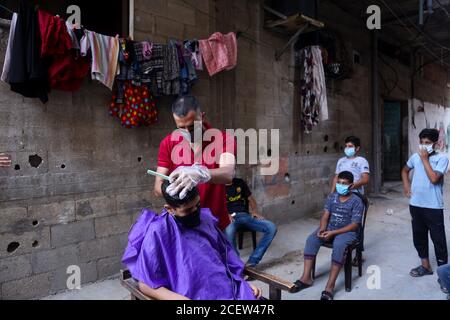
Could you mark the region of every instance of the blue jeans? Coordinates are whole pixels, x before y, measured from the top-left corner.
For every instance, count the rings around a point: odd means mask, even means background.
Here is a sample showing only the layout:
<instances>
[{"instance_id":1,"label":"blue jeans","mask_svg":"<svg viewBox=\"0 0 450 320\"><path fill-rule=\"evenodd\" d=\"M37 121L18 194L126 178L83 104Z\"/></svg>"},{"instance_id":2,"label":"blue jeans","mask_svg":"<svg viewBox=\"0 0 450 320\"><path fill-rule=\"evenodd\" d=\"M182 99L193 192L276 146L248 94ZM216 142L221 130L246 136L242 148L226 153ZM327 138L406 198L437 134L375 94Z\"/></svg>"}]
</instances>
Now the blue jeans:
<instances>
[{"instance_id":1,"label":"blue jeans","mask_svg":"<svg viewBox=\"0 0 450 320\"><path fill-rule=\"evenodd\" d=\"M239 256L239 252L237 248L236 237L236 233L238 229L242 228L257 232L263 232L264 234L262 238L257 245L255 249L249 258L248 261L249 264L258 264L261 260L266 251L270 245L277 231L275 224L268 220L264 219L256 219L250 214L246 212L240 212L236 214L233 222L225 229L225 233L228 239L233 246Z\"/></svg>"},{"instance_id":2,"label":"blue jeans","mask_svg":"<svg viewBox=\"0 0 450 320\"><path fill-rule=\"evenodd\" d=\"M443 287L447 288L447 289L450 294L450 264L446 264L438 267L437 272L440 280Z\"/></svg>"}]
</instances>

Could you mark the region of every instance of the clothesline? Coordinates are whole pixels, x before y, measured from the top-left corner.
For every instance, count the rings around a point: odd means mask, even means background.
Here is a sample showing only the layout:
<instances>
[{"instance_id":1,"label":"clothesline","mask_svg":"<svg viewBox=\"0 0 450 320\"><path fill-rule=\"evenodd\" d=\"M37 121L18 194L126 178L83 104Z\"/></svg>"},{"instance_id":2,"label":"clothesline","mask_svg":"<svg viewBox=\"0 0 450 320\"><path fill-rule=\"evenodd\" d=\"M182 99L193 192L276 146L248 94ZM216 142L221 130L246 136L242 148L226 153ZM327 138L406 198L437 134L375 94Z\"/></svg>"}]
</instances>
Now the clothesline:
<instances>
[{"instance_id":1,"label":"clothesline","mask_svg":"<svg viewBox=\"0 0 450 320\"><path fill-rule=\"evenodd\" d=\"M2 8L12 14L15 12L5 6L0 4L0 8Z\"/></svg>"},{"instance_id":2,"label":"clothesline","mask_svg":"<svg viewBox=\"0 0 450 320\"><path fill-rule=\"evenodd\" d=\"M196 70L203 70L204 65L210 77L221 71L233 69L237 63L237 45L235 32L224 34L216 32L207 39L197 40L169 40L167 44L160 44L149 41L133 41L132 39L107 36L84 28L75 29L73 25L60 18L28 4L25 0L20 0L18 13L13 14L1 80L11 85L11 90L29 98L40 98L43 103L47 102L50 89L69 91L79 90L90 70L91 78L97 80L113 91L109 114L120 119L123 126L132 127L153 124L156 120L156 101L153 96L170 95L188 95L191 87L197 80ZM30 33L40 35L40 39L29 37Z\"/></svg>"}]
</instances>

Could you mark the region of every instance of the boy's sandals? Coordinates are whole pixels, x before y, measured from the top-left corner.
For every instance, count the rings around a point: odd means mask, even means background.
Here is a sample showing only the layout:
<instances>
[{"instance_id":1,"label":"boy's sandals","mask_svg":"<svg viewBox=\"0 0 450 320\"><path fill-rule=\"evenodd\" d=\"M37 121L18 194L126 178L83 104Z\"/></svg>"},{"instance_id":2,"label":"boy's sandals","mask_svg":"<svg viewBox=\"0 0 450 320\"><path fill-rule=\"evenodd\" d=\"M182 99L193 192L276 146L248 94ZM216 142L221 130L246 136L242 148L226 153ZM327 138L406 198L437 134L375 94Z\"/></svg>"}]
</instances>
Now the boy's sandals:
<instances>
[{"instance_id":1,"label":"boy's sandals","mask_svg":"<svg viewBox=\"0 0 450 320\"><path fill-rule=\"evenodd\" d=\"M433 271L427 269L421 265L415 268L410 271L410 275L413 277L421 277L427 275L433 275Z\"/></svg>"},{"instance_id":2,"label":"boy's sandals","mask_svg":"<svg viewBox=\"0 0 450 320\"><path fill-rule=\"evenodd\" d=\"M332 300L334 299L334 295L330 292L326 291L323 291L321 295L321 299L319 299L324 301L327 300Z\"/></svg>"},{"instance_id":3,"label":"boy's sandals","mask_svg":"<svg viewBox=\"0 0 450 320\"><path fill-rule=\"evenodd\" d=\"M304 289L311 287L313 285L307 284L305 283L300 280L298 280L294 282L294 287L291 291L292 293L296 293L299 292Z\"/></svg>"}]
</instances>

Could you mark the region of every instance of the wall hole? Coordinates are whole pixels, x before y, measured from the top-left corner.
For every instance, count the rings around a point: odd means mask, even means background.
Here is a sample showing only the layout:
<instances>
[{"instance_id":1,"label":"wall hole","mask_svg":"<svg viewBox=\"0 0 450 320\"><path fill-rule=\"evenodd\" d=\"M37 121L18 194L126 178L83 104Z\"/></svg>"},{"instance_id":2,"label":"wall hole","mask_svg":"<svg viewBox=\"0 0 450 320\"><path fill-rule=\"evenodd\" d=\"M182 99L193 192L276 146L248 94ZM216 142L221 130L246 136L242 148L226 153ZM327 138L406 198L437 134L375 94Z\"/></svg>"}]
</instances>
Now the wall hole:
<instances>
[{"instance_id":1,"label":"wall hole","mask_svg":"<svg viewBox=\"0 0 450 320\"><path fill-rule=\"evenodd\" d=\"M284 178L286 182L290 182L290 174L288 173L287 172L284 176Z\"/></svg>"},{"instance_id":2,"label":"wall hole","mask_svg":"<svg viewBox=\"0 0 450 320\"><path fill-rule=\"evenodd\" d=\"M18 249L20 245L20 243L16 242L13 242L9 243L7 247L7 251L8 253L12 253Z\"/></svg>"},{"instance_id":3,"label":"wall hole","mask_svg":"<svg viewBox=\"0 0 450 320\"><path fill-rule=\"evenodd\" d=\"M325 153L328 151L328 147L326 145L323 150Z\"/></svg>"},{"instance_id":4,"label":"wall hole","mask_svg":"<svg viewBox=\"0 0 450 320\"><path fill-rule=\"evenodd\" d=\"M16 164L14 167L15 170L20 170L21 168L19 164Z\"/></svg>"},{"instance_id":5,"label":"wall hole","mask_svg":"<svg viewBox=\"0 0 450 320\"><path fill-rule=\"evenodd\" d=\"M39 246L39 243L36 239L34 242L33 240L32 247L35 248Z\"/></svg>"},{"instance_id":6,"label":"wall hole","mask_svg":"<svg viewBox=\"0 0 450 320\"><path fill-rule=\"evenodd\" d=\"M291 205L294 205L295 204L295 200L292 200L291 203Z\"/></svg>"},{"instance_id":7,"label":"wall hole","mask_svg":"<svg viewBox=\"0 0 450 320\"><path fill-rule=\"evenodd\" d=\"M63 163L61 166L62 169L65 169L66 167L65 163L64 165Z\"/></svg>"},{"instance_id":8,"label":"wall hole","mask_svg":"<svg viewBox=\"0 0 450 320\"><path fill-rule=\"evenodd\" d=\"M32 223L33 226L37 226L39 223L40 222L36 220L35 219Z\"/></svg>"},{"instance_id":9,"label":"wall hole","mask_svg":"<svg viewBox=\"0 0 450 320\"><path fill-rule=\"evenodd\" d=\"M310 151L308 149L306 153L309 155L310 153Z\"/></svg>"},{"instance_id":10,"label":"wall hole","mask_svg":"<svg viewBox=\"0 0 450 320\"><path fill-rule=\"evenodd\" d=\"M142 157L138 157L137 159L139 163L140 162L142 161Z\"/></svg>"},{"instance_id":11,"label":"wall hole","mask_svg":"<svg viewBox=\"0 0 450 320\"><path fill-rule=\"evenodd\" d=\"M36 154L34 155L29 156L29 162L32 167L37 168L40 166L43 160L42 159L39 155Z\"/></svg>"},{"instance_id":12,"label":"wall hole","mask_svg":"<svg viewBox=\"0 0 450 320\"><path fill-rule=\"evenodd\" d=\"M268 149L267 154L268 157L270 157L272 153L272 150L270 149Z\"/></svg>"},{"instance_id":13,"label":"wall hole","mask_svg":"<svg viewBox=\"0 0 450 320\"><path fill-rule=\"evenodd\" d=\"M324 141L327 142L328 142L329 138L329 136L327 135L324 136Z\"/></svg>"}]
</instances>

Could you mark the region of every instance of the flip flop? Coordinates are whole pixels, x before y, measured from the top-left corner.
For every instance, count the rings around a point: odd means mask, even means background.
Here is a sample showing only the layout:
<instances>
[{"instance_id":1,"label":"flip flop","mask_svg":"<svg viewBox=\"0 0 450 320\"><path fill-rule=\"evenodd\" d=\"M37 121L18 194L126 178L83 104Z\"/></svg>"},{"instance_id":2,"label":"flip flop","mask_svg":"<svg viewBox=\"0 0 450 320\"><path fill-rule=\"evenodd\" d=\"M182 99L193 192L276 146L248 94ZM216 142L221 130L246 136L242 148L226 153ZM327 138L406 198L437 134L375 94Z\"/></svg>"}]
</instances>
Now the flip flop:
<instances>
[{"instance_id":1,"label":"flip flop","mask_svg":"<svg viewBox=\"0 0 450 320\"><path fill-rule=\"evenodd\" d=\"M294 282L294 287L291 291L291 293L295 293L300 292L300 291L305 289L311 287L312 285L307 284L301 281L302 280L298 280Z\"/></svg>"},{"instance_id":2,"label":"flip flop","mask_svg":"<svg viewBox=\"0 0 450 320\"><path fill-rule=\"evenodd\" d=\"M410 275L413 277L421 277L427 275L433 275L433 271L431 271L427 269L421 265L415 268L410 271Z\"/></svg>"},{"instance_id":3,"label":"flip flop","mask_svg":"<svg viewBox=\"0 0 450 320\"><path fill-rule=\"evenodd\" d=\"M321 299L319 299L323 301L328 300L334 300L334 295L330 292L327 291L323 291L321 295Z\"/></svg>"}]
</instances>

